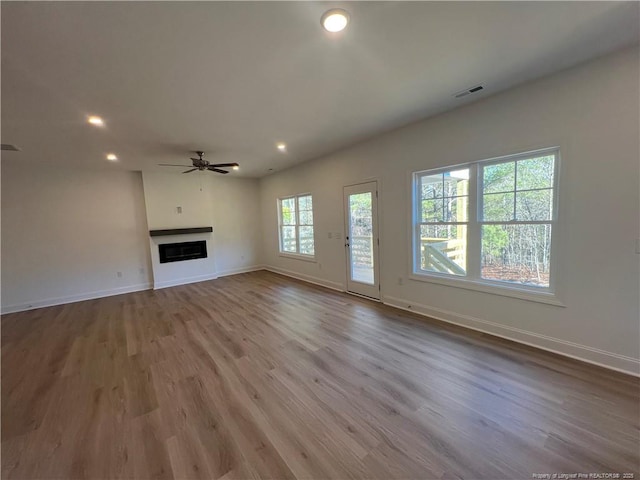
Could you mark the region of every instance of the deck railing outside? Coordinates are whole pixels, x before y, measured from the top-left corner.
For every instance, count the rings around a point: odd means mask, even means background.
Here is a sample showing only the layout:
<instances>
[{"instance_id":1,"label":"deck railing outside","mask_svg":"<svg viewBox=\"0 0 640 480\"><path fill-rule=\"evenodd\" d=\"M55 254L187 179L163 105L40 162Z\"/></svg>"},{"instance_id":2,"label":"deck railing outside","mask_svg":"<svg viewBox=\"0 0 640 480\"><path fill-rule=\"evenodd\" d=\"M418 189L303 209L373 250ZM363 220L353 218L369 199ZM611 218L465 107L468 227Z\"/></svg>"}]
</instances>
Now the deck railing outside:
<instances>
[{"instance_id":1,"label":"deck railing outside","mask_svg":"<svg viewBox=\"0 0 640 480\"><path fill-rule=\"evenodd\" d=\"M465 252L463 239L444 240L439 238L421 238L421 269L454 274L464 274L466 270L460 265L465 265ZM354 236L351 240L351 261L354 266L367 267L373 267L373 236ZM313 247L313 237L305 237L300 239L302 253ZM284 251L295 251L295 239L284 239Z\"/></svg>"},{"instance_id":2,"label":"deck railing outside","mask_svg":"<svg viewBox=\"0 0 640 480\"><path fill-rule=\"evenodd\" d=\"M466 272L461 265L466 265L465 256L465 244L463 239L458 239L444 240L440 238L421 238L421 269L426 270L462 275Z\"/></svg>"},{"instance_id":3,"label":"deck railing outside","mask_svg":"<svg viewBox=\"0 0 640 480\"><path fill-rule=\"evenodd\" d=\"M300 252L313 252L314 248L314 237L300 237ZM282 241L283 245L282 246L284 252L296 252L296 238L284 238Z\"/></svg>"},{"instance_id":4,"label":"deck railing outside","mask_svg":"<svg viewBox=\"0 0 640 480\"><path fill-rule=\"evenodd\" d=\"M351 238L351 261L354 266L358 266L373 267L373 236L355 236Z\"/></svg>"}]
</instances>

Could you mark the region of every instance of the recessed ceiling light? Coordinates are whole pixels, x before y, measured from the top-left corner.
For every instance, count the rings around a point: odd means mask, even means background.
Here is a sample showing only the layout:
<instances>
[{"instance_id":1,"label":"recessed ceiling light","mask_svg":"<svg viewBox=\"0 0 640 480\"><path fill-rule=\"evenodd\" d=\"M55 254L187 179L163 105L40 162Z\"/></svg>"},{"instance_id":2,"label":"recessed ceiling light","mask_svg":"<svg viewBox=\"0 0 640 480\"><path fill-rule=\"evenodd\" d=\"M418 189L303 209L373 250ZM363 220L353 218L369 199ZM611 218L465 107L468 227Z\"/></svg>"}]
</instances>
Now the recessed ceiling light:
<instances>
[{"instance_id":1,"label":"recessed ceiling light","mask_svg":"<svg viewBox=\"0 0 640 480\"><path fill-rule=\"evenodd\" d=\"M104 124L104 122L102 118L98 116L89 116L87 121L91 124L97 126L103 126Z\"/></svg>"},{"instance_id":2,"label":"recessed ceiling light","mask_svg":"<svg viewBox=\"0 0 640 480\"><path fill-rule=\"evenodd\" d=\"M113 161L117 161L118 159L118 158L115 154L111 153L110 153L106 155L107 160Z\"/></svg>"},{"instance_id":3,"label":"recessed ceiling light","mask_svg":"<svg viewBox=\"0 0 640 480\"><path fill-rule=\"evenodd\" d=\"M276 144L277 149L282 152L286 151L287 146L286 145L285 143L281 142Z\"/></svg>"},{"instance_id":4,"label":"recessed ceiling light","mask_svg":"<svg viewBox=\"0 0 640 480\"><path fill-rule=\"evenodd\" d=\"M323 14L321 18L321 24L325 30L334 33L339 32L345 29L349 21L349 13L342 9L331 9Z\"/></svg>"},{"instance_id":5,"label":"recessed ceiling light","mask_svg":"<svg viewBox=\"0 0 640 480\"><path fill-rule=\"evenodd\" d=\"M232 167L234 171L235 169L236 171L239 170L239 166L237 165L236 165Z\"/></svg>"}]
</instances>

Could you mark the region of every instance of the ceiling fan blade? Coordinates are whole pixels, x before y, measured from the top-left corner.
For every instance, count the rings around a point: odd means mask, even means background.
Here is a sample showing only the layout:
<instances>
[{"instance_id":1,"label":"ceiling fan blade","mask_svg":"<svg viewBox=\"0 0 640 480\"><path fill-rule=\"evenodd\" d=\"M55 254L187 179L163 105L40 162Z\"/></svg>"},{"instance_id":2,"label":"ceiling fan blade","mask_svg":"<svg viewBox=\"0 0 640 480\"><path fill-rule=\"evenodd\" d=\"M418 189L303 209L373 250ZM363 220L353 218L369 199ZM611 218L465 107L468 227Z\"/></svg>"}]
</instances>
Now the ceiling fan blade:
<instances>
[{"instance_id":1,"label":"ceiling fan blade","mask_svg":"<svg viewBox=\"0 0 640 480\"><path fill-rule=\"evenodd\" d=\"M208 170L223 174L227 174L230 172L223 170L219 169L209 165Z\"/></svg>"},{"instance_id":2,"label":"ceiling fan blade","mask_svg":"<svg viewBox=\"0 0 640 480\"><path fill-rule=\"evenodd\" d=\"M192 169L182 172L183 174L185 173L189 173L193 171L198 170L198 168L192 168Z\"/></svg>"},{"instance_id":3,"label":"ceiling fan blade","mask_svg":"<svg viewBox=\"0 0 640 480\"><path fill-rule=\"evenodd\" d=\"M171 164L157 164L160 166L175 166L186 167L190 167L189 165L185 165Z\"/></svg>"},{"instance_id":4,"label":"ceiling fan blade","mask_svg":"<svg viewBox=\"0 0 640 480\"><path fill-rule=\"evenodd\" d=\"M240 165L237 163L224 163L222 164L213 164L210 166L217 167L236 167Z\"/></svg>"}]
</instances>

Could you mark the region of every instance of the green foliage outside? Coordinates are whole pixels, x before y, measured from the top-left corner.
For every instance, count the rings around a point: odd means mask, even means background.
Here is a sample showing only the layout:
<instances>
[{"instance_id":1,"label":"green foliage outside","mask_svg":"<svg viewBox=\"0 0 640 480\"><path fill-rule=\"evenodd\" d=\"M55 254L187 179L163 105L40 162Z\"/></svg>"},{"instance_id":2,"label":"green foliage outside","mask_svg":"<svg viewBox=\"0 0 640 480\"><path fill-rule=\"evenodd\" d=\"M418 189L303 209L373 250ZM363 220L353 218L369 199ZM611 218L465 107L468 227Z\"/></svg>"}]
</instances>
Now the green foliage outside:
<instances>
[{"instance_id":1,"label":"green foliage outside","mask_svg":"<svg viewBox=\"0 0 640 480\"><path fill-rule=\"evenodd\" d=\"M553 188L554 156L545 156L534 158L486 166L482 167L483 189L482 221L489 222L519 221L524 222L537 221L550 223L532 224L483 224L482 229L482 254L483 276L490 278L510 275L514 277L508 279L516 281L519 275L523 282L544 285L548 284L550 257ZM501 267L501 271L497 273L490 267Z\"/></svg>"},{"instance_id":2,"label":"green foliage outside","mask_svg":"<svg viewBox=\"0 0 640 480\"><path fill-rule=\"evenodd\" d=\"M480 166L482 182L478 187L482 195L482 207L479 213L482 238L482 265L484 277L543 285L548 284L551 237L551 223L553 215L554 154L520 160ZM460 236L461 230L446 222L468 222L468 170L457 170L422 177L420 187L420 222L435 224L422 227L421 235L423 239L439 239L448 240L447 246L453 239L464 240ZM537 224L517 222L542 222Z\"/></svg>"}]
</instances>

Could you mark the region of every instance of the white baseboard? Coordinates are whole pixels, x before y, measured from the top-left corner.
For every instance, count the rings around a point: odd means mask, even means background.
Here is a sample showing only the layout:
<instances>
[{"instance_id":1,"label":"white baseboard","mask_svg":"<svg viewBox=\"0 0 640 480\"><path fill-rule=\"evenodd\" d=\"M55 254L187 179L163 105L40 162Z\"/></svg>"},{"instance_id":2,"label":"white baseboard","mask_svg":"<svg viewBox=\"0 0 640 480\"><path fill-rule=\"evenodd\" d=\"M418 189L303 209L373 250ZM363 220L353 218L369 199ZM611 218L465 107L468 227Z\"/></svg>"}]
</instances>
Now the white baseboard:
<instances>
[{"instance_id":1,"label":"white baseboard","mask_svg":"<svg viewBox=\"0 0 640 480\"><path fill-rule=\"evenodd\" d=\"M447 310L420 304L400 298L390 296L386 296L382 299L384 304L442 321L478 331L537 348L620 372L638 377L640 376L640 360L630 357L540 334L466 315L459 314Z\"/></svg>"},{"instance_id":2,"label":"white baseboard","mask_svg":"<svg viewBox=\"0 0 640 480\"><path fill-rule=\"evenodd\" d=\"M154 283L153 289L156 290L171 287L206 281L211 280L218 278L218 274L207 274L205 275L200 275L196 276L179 278L168 281Z\"/></svg>"},{"instance_id":3,"label":"white baseboard","mask_svg":"<svg viewBox=\"0 0 640 480\"><path fill-rule=\"evenodd\" d=\"M17 312L58 305L83 301L123 294L151 289L152 285L149 283L131 285L112 289L89 292L75 295L45 299L22 304L3 306L1 314L15 313Z\"/></svg>"},{"instance_id":4,"label":"white baseboard","mask_svg":"<svg viewBox=\"0 0 640 480\"><path fill-rule=\"evenodd\" d=\"M344 293L345 288L342 283L330 281L316 277L295 272L267 265L265 265L262 269L287 276L301 280L306 282L325 287L330 289L339 291Z\"/></svg>"},{"instance_id":5,"label":"white baseboard","mask_svg":"<svg viewBox=\"0 0 640 480\"><path fill-rule=\"evenodd\" d=\"M21 304L2 306L0 312L2 314L15 313L40 308L65 304L129 293L152 289L159 289L210 280L223 276L231 275L253 271L262 270L262 265L253 266L224 271L213 275L206 275L184 278L165 282L161 282L157 284L146 283L121 287L114 289L95 291L80 294L35 301Z\"/></svg>"},{"instance_id":6,"label":"white baseboard","mask_svg":"<svg viewBox=\"0 0 640 480\"><path fill-rule=\"evenodd\" d=\"M537 348L638 377L640 377L640 360L630 357L572 342L473 317L391 296L384 296L382 302L387 305L442 321L478 331ZM265 270L291 277L310 283L343 292L345 287L340 283L302 274L271 266L258 265L224 271L219 273L186 278L154 285L153 289L158 289L210 280L218 277L260 270ZM53 298L21 304L2 306L1 313L6 314L117 295L151 289L153 285L144 283L114 289L95 291L69 296Z\"/></svg>"},{"instance_id":7,"label":"white baseboard","mask_svg":"<svg viewBox=\"0 0 640 480\"><path fill-rule=\"evenodd\" d=\"M262 270L264 269L264 265L255 265L253 266L244 267L217 272L217 277L221 277L245 273Z\"/></svg>"}]
</instances>

